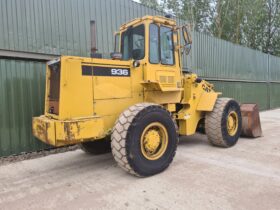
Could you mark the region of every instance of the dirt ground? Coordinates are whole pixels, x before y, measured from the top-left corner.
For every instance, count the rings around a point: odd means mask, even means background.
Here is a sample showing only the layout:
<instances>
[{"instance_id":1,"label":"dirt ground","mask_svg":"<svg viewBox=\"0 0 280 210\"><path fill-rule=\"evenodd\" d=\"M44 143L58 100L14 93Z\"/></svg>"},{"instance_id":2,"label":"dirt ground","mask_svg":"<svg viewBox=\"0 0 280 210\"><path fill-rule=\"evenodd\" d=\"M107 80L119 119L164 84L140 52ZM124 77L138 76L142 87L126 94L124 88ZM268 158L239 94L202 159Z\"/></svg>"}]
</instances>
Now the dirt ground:
<instances>
[{"instance_id":1,"label":"dirt ground","mask_svg":"<svg viewBox=\"0 0 280 210\"><path fill-rule=\"evenodd\" d=\"M262 126L264 133L264 137L256 139L241 139L235 147L228 149L221 149L210 146L204 135L197 135L181 139L174 161L166 171L158 175L147 178L136 178L126 173L117 166L110 154L98 156L90 156L79 150L28 160L7 164L0 166L0 209L123 209L224 209L280 209L280 109L261 113Z\"/></svg>"}]
</instances>

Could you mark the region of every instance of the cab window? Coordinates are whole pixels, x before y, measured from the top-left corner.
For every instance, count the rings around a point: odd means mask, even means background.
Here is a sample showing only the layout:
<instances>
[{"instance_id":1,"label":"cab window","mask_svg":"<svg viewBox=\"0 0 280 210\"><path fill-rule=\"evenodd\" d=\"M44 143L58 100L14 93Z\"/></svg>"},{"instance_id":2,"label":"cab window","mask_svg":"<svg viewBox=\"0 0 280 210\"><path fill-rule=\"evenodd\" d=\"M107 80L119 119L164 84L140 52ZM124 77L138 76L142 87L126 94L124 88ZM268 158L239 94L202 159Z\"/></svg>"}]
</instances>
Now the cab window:
<instances>
[{"instance_id":1,"label":"cab window","mask_svg":"<svg viewBox=\"0 0 280 210\"><path fill-rule=\"evenodd\" d=\"M174 63L174 55L173 44L173 40L172 35L173 37L172 29L167 27L161 26L160 29L160 44L161 48L160 52L161 58L161 63L167 65L173 65Z\"/></svg>"},{"instance_id":2,"label":"cab window","mask_svg":"<svg viewBox=\"0 0 280 210\"><path fill-rule=\"evenodd\" d=\"M149 59L150 63L155 64L159 63L160 62L159 49L159 27L155 24L150 24L149 30L150 28L149 37Z\"/></svg>"},{"instance_id":3,"label":"cab window","mask_svg":"<svg viewBox=\"0 0 280 210\"><path fill-rule=\"evenodd\" d=\"M128 60L132 59L139 60L143 59L145 56L145 30L144 25L139 25L139 26L132 28L127 29L126 31L122 33L121 40L121 47L122 59L124 60Z\"/></svg>"},{"instance_id":4,"label":"cab window","mask_svg":"<svg viewBox=\"0 0 280 210\"><path fill-rule=\"evenodd\" d=\"M160 27L155 24L150 24L149 31L149 59L150 63L155 64L160 63L166 65L174 65L174 51L173 34L172 29L168 27L162 26L160 26Z\"/></svg>"}]
</instances>

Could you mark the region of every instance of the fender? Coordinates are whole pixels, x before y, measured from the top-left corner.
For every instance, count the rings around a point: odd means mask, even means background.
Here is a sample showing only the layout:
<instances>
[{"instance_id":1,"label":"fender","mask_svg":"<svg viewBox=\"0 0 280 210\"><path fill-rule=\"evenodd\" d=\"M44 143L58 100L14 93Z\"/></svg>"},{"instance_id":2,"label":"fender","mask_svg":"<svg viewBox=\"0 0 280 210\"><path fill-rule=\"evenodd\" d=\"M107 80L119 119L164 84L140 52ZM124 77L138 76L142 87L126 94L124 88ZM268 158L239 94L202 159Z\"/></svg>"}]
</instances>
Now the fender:
<instances>
[{"instance_id":1,"label":"fender","mask_svg":"<svg viewBox=\"0 0 280 210\"><path fill-rule=\"evenodd\" d=\"M217 99L220 94L221 93L215 92L203 92L200 97L200 99L197 106L196 110L199 111L212 111L214 107L215 103Z\"/></svg>"}]
</instances>

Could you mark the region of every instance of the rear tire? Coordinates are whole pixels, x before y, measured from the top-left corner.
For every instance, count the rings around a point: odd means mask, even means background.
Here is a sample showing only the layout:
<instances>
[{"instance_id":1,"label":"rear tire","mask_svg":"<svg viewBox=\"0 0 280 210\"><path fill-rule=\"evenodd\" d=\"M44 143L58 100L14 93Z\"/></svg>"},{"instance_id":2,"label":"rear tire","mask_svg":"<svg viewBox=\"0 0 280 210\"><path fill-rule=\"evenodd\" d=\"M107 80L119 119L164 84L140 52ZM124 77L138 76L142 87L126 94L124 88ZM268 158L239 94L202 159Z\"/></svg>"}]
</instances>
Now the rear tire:
<instances>
[{"instance_id":1,"label":"rear tire","mask_svg":"<svg viewBox=\"0 0 280 210\"><path fill-rule=\"evenodd\" d=\"M98 140L86 142L84 142L80 144L80 148L86 153L93 155L99 155L111 152L110 139L110 137L108 137Z\"/></svg>"},{"instance_id":2,"label":"rear tire","mask_svg":"<svg viewBox=\"0 0 280 210\"><path fill-rule=\"evenodd\" d=\"M174 122L169 112L160 106L148 103L141 103L130 107L120 115L114 126L111 138L112 153L119 166L129 173L137 176L144 177L153 175L164 171L172 161L175 155L178 141L178 136Z\"/></svg>"},{"instance_id":3,"label":"rear tire","mask_svg":"<svg viewBox=\"0 0 280 210\"><path fill-rule=\"evenodd\" d=\"M208 139L211 144L215 146L222 147L226 147L224 148L230 147L236 144L240 136L242 124L242 120L240 108L239 104L234 100L230 98L218 98L214 107L213 111L206 114L205 123L205 128Z\"/></svg>"}]
</instances>

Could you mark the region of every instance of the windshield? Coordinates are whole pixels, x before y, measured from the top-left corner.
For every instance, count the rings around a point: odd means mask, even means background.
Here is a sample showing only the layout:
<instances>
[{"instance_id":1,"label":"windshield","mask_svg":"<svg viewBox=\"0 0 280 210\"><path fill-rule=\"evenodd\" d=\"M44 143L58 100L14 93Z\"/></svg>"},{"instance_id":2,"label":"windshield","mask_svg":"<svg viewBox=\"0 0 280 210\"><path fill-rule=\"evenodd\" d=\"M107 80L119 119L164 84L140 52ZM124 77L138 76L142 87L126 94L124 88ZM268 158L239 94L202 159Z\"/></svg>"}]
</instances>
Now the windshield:
<instances>
[{"instance_id":1,"label":"windshield","mask_svg":"<svg viewBox=\"0 0 280 210\"><path fill-rule=\"evenodd\" d=\"M136 27L127 29L127 31L123 32L121 38L121 47L122 59L124 60L128 60L132 58L132 59L139 60L143 59L145 55L145 32L144 25L141 25Z\"/></svg>"}]
</instances>

